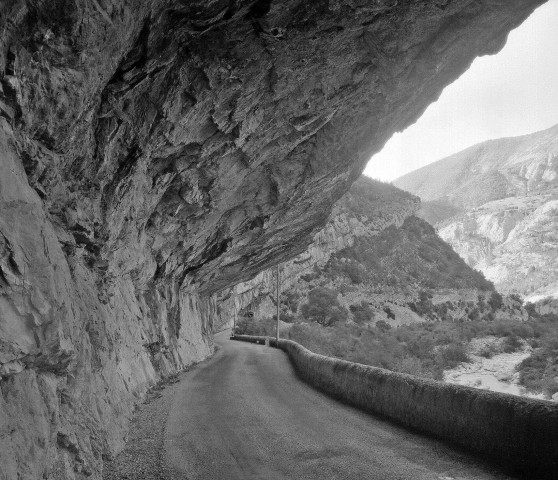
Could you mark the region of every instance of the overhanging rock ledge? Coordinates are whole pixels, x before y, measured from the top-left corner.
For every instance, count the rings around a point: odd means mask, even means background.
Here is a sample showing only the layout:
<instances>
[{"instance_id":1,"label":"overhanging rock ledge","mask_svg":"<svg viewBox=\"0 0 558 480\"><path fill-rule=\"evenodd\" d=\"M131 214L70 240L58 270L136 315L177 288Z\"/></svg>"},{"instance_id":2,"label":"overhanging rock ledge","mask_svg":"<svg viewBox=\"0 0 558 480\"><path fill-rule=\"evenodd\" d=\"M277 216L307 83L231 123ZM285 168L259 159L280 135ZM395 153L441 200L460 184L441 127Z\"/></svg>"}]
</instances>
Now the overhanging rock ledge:
<instances>
[{"instance_id":1,"label":"overhanging rock ledge","mask_svg":"<svg viewBox=\"0 0 558 480\"><path fill-rule=\"evenodd\" d=\"M217 312L214 294L304 250L326 220L331 206L357 177L368 159L392 134L416 120L444 87L465 71L476 56L500 50L509 31L523 21L542 1L516 0L363 1L125 0L4 0L0 5L0 478L100 479L103 460L122 448L130 413L149 385L212 352L212 320Z\"/></svg>"}]
</instances>

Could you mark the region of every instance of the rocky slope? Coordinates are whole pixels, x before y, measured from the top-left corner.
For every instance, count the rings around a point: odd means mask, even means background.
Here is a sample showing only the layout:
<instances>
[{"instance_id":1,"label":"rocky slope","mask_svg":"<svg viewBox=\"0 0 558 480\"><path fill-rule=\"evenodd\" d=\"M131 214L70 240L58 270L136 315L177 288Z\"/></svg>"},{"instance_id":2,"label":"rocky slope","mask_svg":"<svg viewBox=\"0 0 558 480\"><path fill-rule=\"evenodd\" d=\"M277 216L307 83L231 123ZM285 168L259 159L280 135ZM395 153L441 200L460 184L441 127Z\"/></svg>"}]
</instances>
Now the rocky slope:
<instances>
[{"instance_id":1,"label":"rocky slope","mask_svg":"<svg viewBox=\"0 0 558 480\"><path fill-rule=\"evenodd\" d=\"M503 291L517 293L532 301L549 296L558 296L558 237L556 233L558 213L558 200L553 193L519 198L514 197L489 203L468 213L439 224L439 234L472 266L480 270Z\"/></svg>"},{"instance_id":2,"label":"rocky slope","mask_svg":"<svg viewBox=\"0 0 558 480\"><path fill-rule=\"evenodd\" d=\"M325 227L315 235L314 239L306 251L289 261L282 263L280 267L280 279L284 299L296 291L299 298L309 292L309 283L304 277L323 270L333 256L348 247L352 246L357 238L375 236L391 225L400 225L419 208L418 198L392 187L365 177L360 177L345 196L336 204ZM234 301L238 312L241 316L249 314L259 318L273 315L276 307L274 295L276 283L276 269L267 269L249 281L237 284L226 296L229 301ZM363 214L367 210L371 211L370 216ZM292 309L284 312L293 313Z\"/></svg>"},{"instance_id":3,"label":"rocky slope","mask_svg":"<svg viewBox=\"0 0 558 480\"><path fill-rule=\"evenodd\" d=\"M284 320L291 321L303 318L303 309L313 292L328 289L337 295L341 306L347 309L348 319L361 322L363 308L373 323L382 320L393 326L431 319L454 319L468 316L468 303L478 301L479 296L489 296L493 287L480 274L470 269L449 246L438 237L430 225L415 216L420 206L419 199L392 186L362 176L337 203L325 228L316 235L314 241L304 253L281 265L281 313ZM229 302L235 301L239 317L269 318L276 313L275 289L276 283L275 269L268 269L249 281L237 285L226 296ZM452 308L443 307L450 303Z\"/></svg>"},{"instance_id":4,"label":"rocky slope","mask_svg":"<svg viewBox=\"0 0 558 480\"><path fill-rule=\"evenodd\" d=\"M217 293L305 250L327 219L331 205L347 190L373 152L377 151L392 133L415 121L446 85L466 69L475 56L499 50L508 32L527 17L540 0L407 2L219 0L185 2L178 0L59 0L48 2L5 0L0 3L0 474L7 479L61 479L100 478L103 462L122 447L130 413L150 384L211 353L214 322L218 317Z\"/></svg>"},{"instance_id":5,"label":"rocky slope","mask_svg":"<svg viewBox=\"0 0 558 480\"><path fill-rule=\"evenodd\" d=\"M492 140L478 144L451 156L430 164L395 180L394 185L418 196L424 201L441 201L452 206L469 210L498 199L516 196L523 196L551 190L558 187L558 125L546 130L523 136Z\"/></svg>"},{"instance_id":6,"label":"rocky slope","mask_svg":"<svg viewBox=\"0 0 558 480\"><path fill-rule=\"evenodd\" d=\"M558 126L526 136L496 140L483 143L411 173L393 183L428 200L421 215L435 224L441 236L473 267L480 270L503 291L518 293L532 300L549 295L558 295L558 238L555 234L558 202Z\"/></svg>"}]
</instances>

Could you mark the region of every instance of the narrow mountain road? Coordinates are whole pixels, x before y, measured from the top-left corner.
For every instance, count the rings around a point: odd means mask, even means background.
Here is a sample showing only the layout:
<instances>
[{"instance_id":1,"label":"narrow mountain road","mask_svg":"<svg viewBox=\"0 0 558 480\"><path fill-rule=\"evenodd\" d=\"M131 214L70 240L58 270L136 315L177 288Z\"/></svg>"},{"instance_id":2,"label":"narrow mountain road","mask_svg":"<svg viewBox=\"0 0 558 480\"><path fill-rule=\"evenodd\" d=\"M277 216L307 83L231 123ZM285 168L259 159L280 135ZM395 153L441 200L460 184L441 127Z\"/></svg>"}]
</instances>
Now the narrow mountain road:
<instances>
[{"instance_id":1,"label":"narrow mountain road","mask_svg":"<svg viewBox=\"0 0 558 480\"><path fill-rule=\"evenodd\" d=\"M329 398L298 379L285 353L273 348L229 340L227 331L215 337L220 349L213 358L185 375L173 400L166 427L162 461L166 478L176 480L320 479L439 480L505 479L510 478L476 459L436 441L410 432Z\"/></svg>"}]
</instances>

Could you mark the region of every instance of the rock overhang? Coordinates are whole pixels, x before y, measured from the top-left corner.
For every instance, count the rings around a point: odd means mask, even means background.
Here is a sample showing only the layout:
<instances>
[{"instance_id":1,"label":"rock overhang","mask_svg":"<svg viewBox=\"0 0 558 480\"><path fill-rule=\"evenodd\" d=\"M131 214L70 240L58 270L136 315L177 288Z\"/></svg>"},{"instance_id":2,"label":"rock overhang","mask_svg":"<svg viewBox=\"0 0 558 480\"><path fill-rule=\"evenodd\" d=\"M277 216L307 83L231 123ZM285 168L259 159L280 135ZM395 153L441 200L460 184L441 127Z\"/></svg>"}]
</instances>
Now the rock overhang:
<instances>
[{"instance_id":1,"label":"rock overhang","mask_svg":"<svg viewBox=\"0 0 558 480\"><path fill-rule=\"evenodd\" d=\"M9 0L0 3L0 368L1 375L0 430L15 433L0 439L0 463L8 478L100 478L103 459L121 449L133 405L155 381L209 355L217 307L213 293L247 279L270 266L302 252L326 221L332 206L358 176L368 160L393 133L414 122L447 85L465 71L476 56L494 52L503 45L508 32L526 18L542 0L413 2L348 0L288 1L60 0L49 2Z\"/></svg>"},{"instance_id":2,"label":"rock overhang","mask_svg":"<svg viewBox=\"0 0 558 480\"><path fill-rule=\"evenodd\" d=\"M12 109L21 152L28 152L28 175L50 211L77 210L91 223L83 226L96 241L89 249L115 273L146 272L143 281L173 276L187 287L211 293L254 275L259 269L299 252L326 219L331 206L357 176L372 153L379 150L392 133L415 121L446 85L463 72L477 55L492 53L502 46L509 30L523 20L541 1L485 2L456 1L450 2L269 1L247 2L106 2L93 6L67 0L47 6L13 2L3 8L20 27L7 30L1 50L5 104Z\"/></svg>"}]
</instances>

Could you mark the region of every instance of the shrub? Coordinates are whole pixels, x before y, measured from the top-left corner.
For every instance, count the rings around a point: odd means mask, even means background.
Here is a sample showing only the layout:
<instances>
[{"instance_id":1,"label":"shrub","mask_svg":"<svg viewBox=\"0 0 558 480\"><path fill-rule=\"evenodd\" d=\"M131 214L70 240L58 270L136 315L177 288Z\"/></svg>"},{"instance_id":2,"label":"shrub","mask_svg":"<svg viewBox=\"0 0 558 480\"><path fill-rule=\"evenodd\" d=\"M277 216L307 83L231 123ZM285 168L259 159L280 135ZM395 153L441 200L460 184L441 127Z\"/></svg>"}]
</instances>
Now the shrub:
<instances>
[{"instance_id":1,"label":"shrub","mask_svg":"<svg viewBox=\"0 0 558 480\"><path fill-rule=\"evenodd\" d=\"M310 273L309 273L301 276L300 279L308 283L309 283L316 278L317 278L317 275Z\"/></svg>"},{"instance_id":2,"label":"shrub","mask_svg":"<svg viewBox=\"0 0 558 480\"><path fill-rule=\"evenodd\" d=\"M293 323L297 321L297 316L289 312L285 312L283 311L281 312L280 313L280 320L286 323ZM276 320L276 315L273 315L273 319Z\"/></svg>"},{"instance_id":3,"label":"shrub","mask_svg":"<svg viewBox=\"0 0 558 480\"><path fill-rule=\"evenodd\" d=\"M521 349L522 348L522 344L518 337L514 335L511 335L506 337L503 343L503 351L506 353L512 353L517 351Z\"/></svg>"},{"instance_id":4,"label":"shrub","mask_svg":"<svg viewBox=\"0 0 558 480\"><path fill-rule=\"evenodd\" d=\"M480 318L480 313L478 308L473 308L470 312L469 311L468 318L473 321L481 319Z\"/></svg>"},{"instance_id":5,"label":"shrub","mask_svg":"<svg viewBox=\"0 0 558 480\"><path fill-rule=\"evenodd\" d=\"M485 346L478 352L478 355L484 358L490 359L491 358L495 355L496 351L493 347Z\"/></svg>"},{"instance_id":6,"label":"shrub","mask_svg":"<svg viewBox=\"0 0 558 480\"><path fill-rule=\"evenodd\" d=\"M373 319L375 315L374 311L370 308L369 304L363 301L359 304L350 305L349 309L353 316L354 322L361 324L368 322Z\"/></svg>"},{"instance_id":7,"label":"shrub","mask_svg":"<svg viewBox=\"0 0 558 480\"><path fill-rule=\"evenodd\" d=\"M397 362L394 368L395 371L412 375L424 378L439 379L440 375L432 370L427 368L418 358L414 357L405 357Z\"/></svg>"},{"instance_id":8,"label":"shrub","mask_svg":"<svg viewBox=\"0 0 558 480\"><path fill-rule=\"evenodd\" d=\"M243 335L255 335L270 336L275 335L276 327L276 320L270 317L264 318L259 320L252 317L243 317L238 319L236 326L236 334Z\"/></svg>"},{"instance_id":9,"label":"shrub","mask_svg":"<svg viewBox=\"0 0 558 480\"><path fill-rule=\"evenodd\" d=\"M383 309L383 311L387 314L388 318L395 319L395 314L391 309L389 306L384 306Z\"/></svg>"},{"instance_id":10,"label":"shrub","mask_svg":"<svg viewBox=\"0 0 558 480\"><path fill-rule=\"evenodd\" d=\"M528 389L551 395L558 390L558 315L538 315L526 321L503 319L491 322L480 319L475 321L465 319L461 322L427 322L390 328L388 322L379 320L374 327L331 320L336 312L346 319L349 312L340 306L336 292L325 288L315 288L310 294L304 310L311 323L293 323L287 333L288 337L298 342L317 353L439 380L443 380L443 371L469 361L465 346L473 338L494 335L505 338L504 343L511 351L527 339L536 349L531 356L519 365L520 383ZM275 335L275 322L270 318L258 320L245 318L238 321L239 333L262 335ZM352 315L370 308L366 302L350 306ZM488 358L496 352L493 347L487 346L479 354ZM312 314L324 316L325 320L313 319ZM465 308L465 302L460 302L460 308Z\"/></svg>"},{"instance_id":11,"label":"shrub","mask_svg":"<svg viewBox=\"0 0 558 480\"><path fill-rule=\"evenodd\" d=\"M348 317L348 313L346 309L340 305L335 291L324 287L317 287L309 292L308 297L308 303L302 305L301 312L304 318L310 321L314 321L324 326L329 326L339 321L345 321Z\"/></svg>"},{"instance_id":12,"label":"shrub","mask_svg":"<svg viewBox=\"0 0 558 480\"><path fill-rule=\"evenodd\" d=\"M546 330L545 335L540 337L539 343L541 346L527 358L518 365L517 370L520 374L519 383L531 390L543 392L548 396L551 396L558 391L558 326L555 321L551 321L547 325L544 316L538 326L539 330Z\"/></svg>"},{"instance_id":13,"label":"shrub","mask_svg":"<svg viewBox=\"0 0 558 480\"><path fill-rule=\"evenodd\" d=\"M542 382L547 364L547 359L543 351L536 351L532 355L521 362L517 367L520 374L519 383L531 390L538 391L542 391Z\"/></svg>"},{"instance_id":14,"label":"shrub","mask_svg":"<svg viewBox=\"0 0 558 480\"><path fill-rule=\"evenodd\" d=\"M444 369L450 368L454 368L461 363L469 362L470 360L465 349L464 345L460 343L452 343L440 349L440 354L443 364Z\"/></svg>"},{"instance_id":15,"label":"shrub","mask_svg":"<svg viewBox=\"0 0 558 480\"><path fill-rule=\"evenodd\" d=\"M420 335L420 333L417 335L411 335L407 342L407 347L410 353L418 358L422 359L426 359L432 357L433 350L435 345L432 336L428 335Z\"/></svg>"},{"instance_id":16,"label":"shrub","mask_svg":"<svg viewBox=\"0 0 558 480\"><path fill-rule=\"evenodd\" d=\"M530 317L537 318L538 316L535 305L532 303L528 302L525 306L525 308L529 316Z\"/></svg>"},{"instance_id":17,"label":"shrub","mask_svg":"<svg viewBox=\"0 0 558 480\"><path fill-rule=\"evenodd\" d=\"M499 309L503 306L503 299L502 295L495 291L494 290L491 295L487 303L488 303L492 310L495 311Z\"/></svg>"},{"instance_id":18,"label":"shrub","mask_svg":"<svg viewBox=\"0 0 558 480\"><path fill-rule=\"evenodd\" d=\"M514 302L522 304L523 302L523 301L522 297L518 294L513 293L509 295L511 300L515 301Z\"/></svg>"},{"instance_id":19,"label":"shrub","mask_svg":"<svg viewBox=\"0 0 558 480\"><path fill-rule=\"evenodd\" d=\"M386 331L391 329L391 327L388 323L383 320L380 320L376 322L376 328L377 328L385 332Z\"/></svg>"},{"instance_id":20,"label":"shrub","mask_svg":"<svg viewBox=\"0 0 558 480\"><path fill-rule=\"evenodd\" d=\"M296 313L298 308L299 303L300 295L297 291L288 290L288 291L282 293L281 298L282 302L288 307L290 311Z\"/></svg>"}]
</instances>

